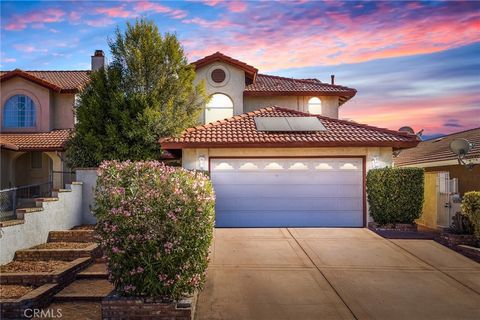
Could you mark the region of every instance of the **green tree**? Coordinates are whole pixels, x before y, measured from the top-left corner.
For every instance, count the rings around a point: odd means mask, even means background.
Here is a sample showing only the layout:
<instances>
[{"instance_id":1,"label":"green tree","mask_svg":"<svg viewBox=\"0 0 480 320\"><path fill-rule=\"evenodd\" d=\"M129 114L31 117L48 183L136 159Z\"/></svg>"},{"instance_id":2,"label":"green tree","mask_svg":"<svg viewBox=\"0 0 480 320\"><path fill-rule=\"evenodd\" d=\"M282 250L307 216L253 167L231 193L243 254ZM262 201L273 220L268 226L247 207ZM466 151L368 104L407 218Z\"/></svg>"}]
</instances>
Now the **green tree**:
<instances>
[{"instance_id":1,"label":"green tree","mask_svg":"<svg viewBox=\"0 0 480 320\"><path fill-rule=\"evenodd\" d=\"M200 113L207 101L204 84L194 85L195 72L194 67L187 62L183 48L175 35L167 33L162 36L153 22L142 19L132 24L128 23L124 33L117 28L114 39L109 40L109 44L112 60L104 69L92 73L90 82L80 94L78 107L76 113L78 122L72 135L67 144L67 160L72 167L94 167L104 160L147 160L158 159L161 154L158 138L175 135L186 128L196 124Z\"/></svg>"}]
</instances>

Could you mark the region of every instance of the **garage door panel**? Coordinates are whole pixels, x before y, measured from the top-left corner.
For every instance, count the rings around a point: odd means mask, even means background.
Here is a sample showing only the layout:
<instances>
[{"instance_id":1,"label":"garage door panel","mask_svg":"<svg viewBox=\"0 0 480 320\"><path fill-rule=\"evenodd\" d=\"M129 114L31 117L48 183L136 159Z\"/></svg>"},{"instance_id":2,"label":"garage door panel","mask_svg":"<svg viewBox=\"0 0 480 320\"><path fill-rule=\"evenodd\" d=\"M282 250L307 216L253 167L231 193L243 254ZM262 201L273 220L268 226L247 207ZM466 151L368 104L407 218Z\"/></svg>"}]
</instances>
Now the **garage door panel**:
<instances>
[{"instance_id":1,"label":"garage door panel","mask_svg":"<svg viewBox=\"0 0 480 320\"><path fill-rule=\"evenodd\" d=\"M265 184L288 184L317 185L340 184L356 184L362 177L362 172L314 172L310 171L302 172L294 172L288 171L286 172L260 172L256 173L250 172L216 172L212 173L212 179L215 179L215 183L218 185L235 183L236 184L251 184L253 180ZM306 180L306 175L309 178Z\"/></svg>"},{"instance_id":2,"label":"garage door panel","mask_svg":"<svg viewBox=\"0 0 480 320\"><path fill-rule=\"evenodd\" d=\"M357 211L339 211L334 213L318 212L305 212L299 211L295 212L295 219L292 219L292 213L289 211L280 212L276 211L269 212L269 211L256 212L248 211L237 211L235 212L230 212L217 216L216 220L216 224L221 226L228 227L242 226L243 227L331 227L359 227L363 226L363 221L361 212Z\"/></svg>"},{"instance_id":3,"label":"garage door panel","mask_svg":"<svg viewBox=\"0 0 480 320\"><path fill-rule=\"evenodd\" d=\"M339 197L361 197L363 191L361 186L357 184L343 185L332 185L327 188L317 188L310 185L294 185L288 184L270 185L262 183L260 184L244 184L240 186L236 184L225 184L215 189L216 195L218 197L254 197L252 198L261 197L283 196L285 195L293 197L302 196L308 197L315 196L322 197L326 196Z\"/></svg>"},{"instance_id":4,"label":"garage door panel","mask_svg":"<svg viewBox=\"0 0 480 320\"><path fill-rule=\"evenodd\" d=\"M239 210L262 211L267 210L278 211L287 210L298 211L302 210L315 211L348 210L355 210L362 203L360 198L340 198L325 197L321 198L317 197L299 197L295 198L281 197L259 197L255 198L247 197L233 197L231 198L220 198L216 204L216 209L222 211L227 211L232 209Z\"/></svg>"},{"instance_id":5,"label":"garage door panel","mask_svg":"<svg viewBox=\"0 0 480 320\"><path fill-rule=\"evenodd\" d=\"M211 171L211 177L216 194L216 225L220 227L270 227L293 226L300 227L329 226L342 226L361 227L363 223L363 170L362 159L326 158L310 158L306 159L211 159L210 165Z\"/></svg>"}]
</instances>

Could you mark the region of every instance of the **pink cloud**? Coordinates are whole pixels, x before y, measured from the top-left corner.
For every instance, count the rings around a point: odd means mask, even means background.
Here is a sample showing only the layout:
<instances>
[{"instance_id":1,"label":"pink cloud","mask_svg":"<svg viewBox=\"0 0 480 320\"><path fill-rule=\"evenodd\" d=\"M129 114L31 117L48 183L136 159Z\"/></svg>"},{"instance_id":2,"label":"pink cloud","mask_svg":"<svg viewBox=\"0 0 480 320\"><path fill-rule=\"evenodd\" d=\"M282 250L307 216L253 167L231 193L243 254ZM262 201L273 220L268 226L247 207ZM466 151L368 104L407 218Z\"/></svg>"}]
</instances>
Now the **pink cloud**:
<instances>
[{"instance_id":1,"label":"pink cloud","mask_svg":"<svg viewBox=\"0 0 480 320\"><path fill-rule=\"evenodd\" d=\"M135 3L134 8L135 11L146 12L151 12L162 13L176 19L182 19L184 18L189 14L185 11L180 9L174 9L160 4L147 1L141 1Z\"/></svg>"},{"instance_id":2,"label":"pink cloud","mask_svg":"<svg viewBox=\"0 0 480 320\"><path fill-rule=\"evenodd\" d=\"M10 18L4 28L5 30L14 31L22 30L33 24L37 25L42 24L58 22L62 21L64 16L65 16L65 12L61 10L53 8L49 8L49 9L30 12L28 13Z\"/></svg>"},{"instance_id":3,"label":"pink cloud","mask_svg":"<svg viewBox=\"0 0 480 320\"><path fill-rule=\"evenodd\" d=\"M127 10L125 10L124 6L120 6L116 7L106 7L94 9L96 13L103 14L109 17L116 18L127 18L135 16L136 15L132 12Z\"/></svg>"},{"instance_id":4,"label":"pink cloud","mask_svg":"<svg viewBox=\"0 0 480 320\"><path fill-rule=\"evenodd\" d=\"M215 6L222 2L222 0L203 0L202 3L204 3L206 5L211 6Z\"/></svg>"},{"instance_id":5,"label":"pink cloud","mask_svg":"<svg viewBox=\"0 0 480 320\"><path fill-rule=\"evenodd\" d=\"M38 48L32 45L20 44L14 44L13 46L17 51L26 52L24 53L42 52L48 52L48 50L44 48Z\"/></svg>"},{"instance_id":6,"label":"pink cloud","mask_svg":"<svg viewBox=\"0 0 480 320\"><path fill-rule=\"evenodd\" d=\"M247 9L247 5L245 2L237 1L230 1L228 2L227 3L227 8L232 12L237 12L235 13L243 12Z\"/></svg>"},{"instance_id":7,"label":"pink cloud","mask_svg":"<svg viewBox=\"0 0 480 320\"><path fill-rule=\"evenodd\" d=\"M304 9L286 10L277 6L268 6L269 10L262 9L261 3L256 7L249 5L246 11L233 18L223 16L215 21L196 18L182 21L217 30L214 35L198 31L193 37L197 40L186 46L193 59L197 59L219 50L231 56L238 57L264 71L278 70L287 67L301 67L365 62L370 60L431 53L453 48L479 41L480 17L479 12L473 11L453 12L449 9L429 9L428 19L418 18L423 15L416 12L410 17L405 16L407 11L390 6L382 2L374 13L359 15L353 15L348 12L318 9L317 13L308 12ZM249 21L248 25L233 29L228 27L235 25L232 21ZM392 16L403 18L392 20ZM228 30L228 36L222 34Z\"/></svg>"},{"instance_id":8,"label":"pink cloud","mask_svg":"<svg viewBox=\"0 0 480 320\"><path fill-rule=\"evenodd\" d=\"M205 28L220 29L228 27L234 26L235 24L227 20L213 20L211 21L200 18L192 18L194 19L182 20L183 23L191 24L195 24Z\"/></svg>"},{"instance_id":9,"label":"pink cloud","mask_svg":"<svg viewBox=\"0 0 480 320\"><path fill-rule=\"evenodd\" d=\"M88 26L97 27L102 27L110 25L116 22L113 19L105 17L100 17L102 18L94 19L90 19L84 20L84 23L88 25Z\"/></svg>"},{"instance_id":10,"label":"pink cloud","mask_svg":"<svg viewBox=\"0 0 480 320\"><path fill-rule=\"evenodd\" d=\"M11 63L16 62L16 58L2 58L2 62L5 63Z\"/></svg>"},{"instance_id":11,"label":"pink cloud","mask_svg":"<svg viewBox=\"0 0 480 320\"><path fill-rule=\"evenodd\" d=\"M387 102L383 99L370 99L366 100L358 97L344 105L340 110L340 118L353 119L359 123L365 123L376 126L392 129L396 129L406 125L411 126L416 132L424 128L426 132L433 133L449 133L458 131L458 128L452 127L446 127L445 124L449 119L462 119L462 127L467 128L479 127L480 123L475 116L478 110L476 105L478 98L475 94L467 93L461 94L454 94L438 97L426 97L404 100L390 100Z\"/></svg>"},{"instance_id":12,"label":"pink cloud","mask_svg":"<svg viewBox=\"0 0 480 320\"><path fill-rule=\"evenodd\" d=\"M79 21L81 17L81 13L77 11L71 11L70 13L69 11L68 17L69 15L69 20L72 21Z\"/></svg>"}]
</instances>

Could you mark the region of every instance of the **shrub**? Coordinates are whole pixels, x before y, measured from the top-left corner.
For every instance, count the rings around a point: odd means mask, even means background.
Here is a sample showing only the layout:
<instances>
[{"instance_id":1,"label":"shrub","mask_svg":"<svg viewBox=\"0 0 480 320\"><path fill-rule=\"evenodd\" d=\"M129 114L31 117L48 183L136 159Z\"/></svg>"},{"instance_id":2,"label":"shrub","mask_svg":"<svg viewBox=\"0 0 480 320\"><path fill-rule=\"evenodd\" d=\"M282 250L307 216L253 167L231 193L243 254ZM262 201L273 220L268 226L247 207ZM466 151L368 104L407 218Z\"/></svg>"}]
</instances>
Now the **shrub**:
<instances>
[{"instance_id":1,"label":"shrub","mask_svg":"<svg viewBox=\"0 0 480 320\"><path fill-rule=\"evenodd\" d=\"M166 166L158 161L140 162L132 162L104 161L99 168L95 197L96 205L93 211L98 220L97 229L107 260L110 281L114 284L117 292L122 295L176 299L192 293L203 286L205 279L205 273L208 263L208 251L212 240L214 221L214 195L212 186L208 178L202 173Z\"/></svg>"},{"instance_id":2,"label":"shrub","mask_svg":"<svg viewBox=\"0 0 480 320\"><path fill-rule=\"evenodd\" d=\"M480 237L480 191L473 191L469 192L465 192L461 205L462 212L468 216L474 227L476 237Z\"/></svg>"},{"instance_id":3,"label":"shrub","mask_svg":"<svg viewBox=\"0 0 480 320\"><path fill-rule=\"evenodd\" d=\"M461 234L470 235L474 233L474 229L472 224L468 216L460 212L457 212L452 218L452 225L449 229L451 233L457 234Z\"/></svg>"},{"instance_id":4,"label":"shrub","mask_svg":"<svg viewBox=\"0 0 480 320\"><path fill-rule=\"evenodd\" d=\"M370 213L374 220L381 225L392 223L413 223L415 219L419 218L422 212L424 197L424 170L419 168L383 168L381 169L373 169L368 172L367 177L367 196L369 205Z\"/></svg>"}]
</instances>

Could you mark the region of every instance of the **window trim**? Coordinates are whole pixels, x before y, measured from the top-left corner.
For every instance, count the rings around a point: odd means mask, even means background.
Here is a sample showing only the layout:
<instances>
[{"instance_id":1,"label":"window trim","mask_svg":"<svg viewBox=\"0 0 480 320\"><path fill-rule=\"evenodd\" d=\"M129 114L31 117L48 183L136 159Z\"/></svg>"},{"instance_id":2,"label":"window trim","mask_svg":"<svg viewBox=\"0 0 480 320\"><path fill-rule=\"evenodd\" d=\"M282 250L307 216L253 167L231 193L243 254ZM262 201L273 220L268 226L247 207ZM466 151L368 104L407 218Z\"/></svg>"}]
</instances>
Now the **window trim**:
<instances>
[{"instance_id":1,"label":"window trim","mask_svg":"<svg viewBox=\"0 0 480 320\"><path fill-rule=\"evenodd\" d=\"M0 126L3 132L32 132L37 131L40 127L40 121L42 113L42 109L40 101L36 95L28 90L22 89L15 89L3 96L1 100L0 111ZM9 100L11 98L18 95L26 96L31 99L34 105L35 109L35 122L34 126L26 127L5 127L5 108L6 104Z\"/></svg>"},{"instance_id":2,"label":"window trim","mask_svg":"<svg viewBox=\"0 0 480 320\"><path fill-rule=\"evenodd\" d=\"M309 98L307 102L307 109L308 113L316 115L322 115L323 111L323 104L321 98L316 96L313 96ZM318 113L312 113L310 110L310 106L316 106L320 108L320 112ZM311 103L313 102L309 102L313 99L317 99L319 100L318 104L317 102Z\"/></svg>"},{"instance_id":3,"label":"window trim","mask_svg":"<svg viewBox=\"0 0 480 320\"><path fill-rule=\"evenodd\" d=\"M234 115L234 103L232 98L228 95L222 92L216 92L212 94L211 93L210 98L213 98L214 95L222 95L228 97L228 98L230 101L232 106L230 107L218 107L216 108L208 107L208 103L206 106L205 104L204 117L204 122L206 123L210 123L208 122L207 121L207 111L214 110L231 110L232 112L232 118ZM223 119L219 119L211 121L209 122L213 122L224 119L222 118Z\"/></svg>"}]
</instances>

